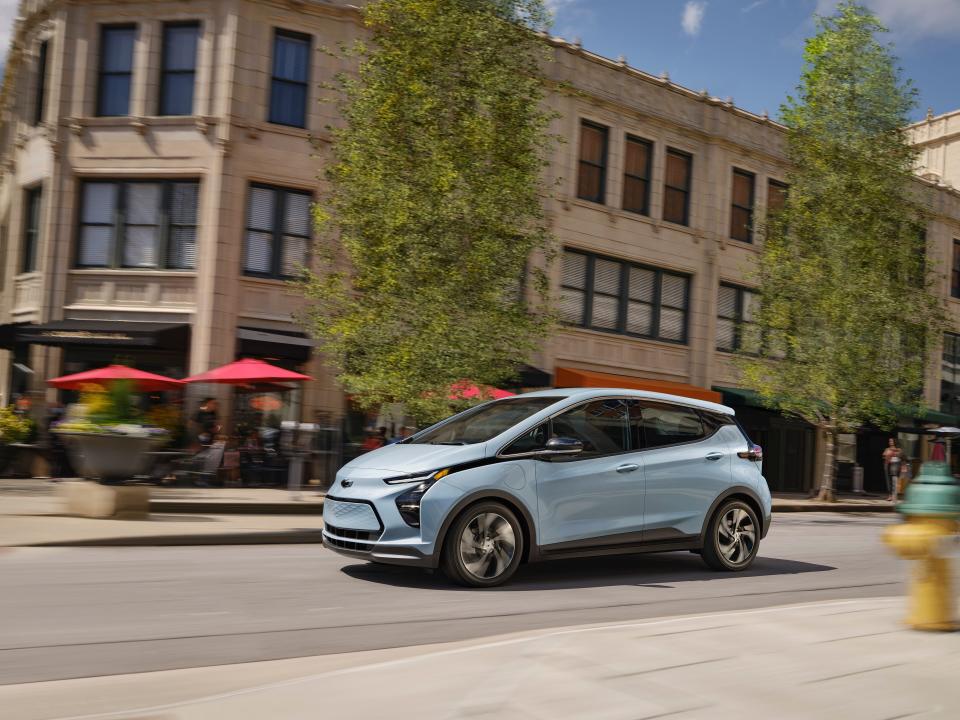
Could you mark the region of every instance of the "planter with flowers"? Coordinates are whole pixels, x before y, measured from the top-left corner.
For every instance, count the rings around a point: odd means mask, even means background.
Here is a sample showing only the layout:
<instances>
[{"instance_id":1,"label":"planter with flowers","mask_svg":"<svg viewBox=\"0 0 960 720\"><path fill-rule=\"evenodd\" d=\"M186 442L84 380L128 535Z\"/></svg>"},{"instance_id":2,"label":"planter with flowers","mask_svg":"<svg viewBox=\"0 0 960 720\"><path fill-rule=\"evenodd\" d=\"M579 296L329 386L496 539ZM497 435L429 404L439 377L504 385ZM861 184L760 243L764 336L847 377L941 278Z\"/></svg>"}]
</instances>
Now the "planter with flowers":
<instances>
[{"instance_id":1,"label":"planter with flowers","mask_svg":"<svg viewBox=\"0 0 960 720\"><path fill-rule=\"evenodd\" d=\"M161 427L153 425L144 419L133 401L133 384L127 380L115 380L106 387L90 385L84 388L79 403L72 407L69 416L54 429L63 441L73 466L83 477L114 485L150 471L154 460L152 452L168 442L169 432Z\"/></svg>"}]
</instances>

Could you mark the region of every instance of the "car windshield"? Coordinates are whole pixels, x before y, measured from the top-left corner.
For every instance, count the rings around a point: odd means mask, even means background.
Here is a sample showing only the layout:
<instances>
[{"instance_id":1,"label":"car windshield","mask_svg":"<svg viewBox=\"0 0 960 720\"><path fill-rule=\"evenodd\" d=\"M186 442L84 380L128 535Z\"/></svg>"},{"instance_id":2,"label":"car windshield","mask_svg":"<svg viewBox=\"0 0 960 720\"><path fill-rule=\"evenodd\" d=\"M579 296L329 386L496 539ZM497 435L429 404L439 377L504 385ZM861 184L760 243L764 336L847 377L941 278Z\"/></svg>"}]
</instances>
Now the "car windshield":
<instances>
[{"instance_id":1,"label":"car windshield","mask_svg":"<svg viewBox=\"0 0 960 720\"><path fill-rule=\"evenodd\" d=\"M409 442L413 444L433 444L466 445L488 441L529 417L558 401L559 397L538 396L529 398L519 397L501 400L467 410L413 437Z\"/></svg>"}]
</instances>

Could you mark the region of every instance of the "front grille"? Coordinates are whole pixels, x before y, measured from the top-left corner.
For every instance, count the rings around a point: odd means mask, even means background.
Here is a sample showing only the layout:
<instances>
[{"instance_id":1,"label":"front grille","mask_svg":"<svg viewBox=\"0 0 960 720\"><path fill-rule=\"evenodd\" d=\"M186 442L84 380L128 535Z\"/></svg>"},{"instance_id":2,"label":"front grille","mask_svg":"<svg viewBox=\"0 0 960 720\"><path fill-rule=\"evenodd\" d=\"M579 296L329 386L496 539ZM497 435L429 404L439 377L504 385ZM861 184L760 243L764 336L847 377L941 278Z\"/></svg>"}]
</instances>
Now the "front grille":
<instances>
[{"instance_id":1,"label":"front grille","mask_svg":"<svg viewBox=\"0 0 960 720\"><path fill-rule=\"evenodd\" d=\"M369 542L374 542L379 532L341 528L329 525L325 525L326 529L329 533L337 536L342 539L357 540Z\"/></svg>"},{"instance_id":2,"label":"front grille","mask_svg":"<svg viewBox=\"0 0 960 720\"><path fill-rule=\"evenodd\" d=\"M324 526L326 541L331 545L338 548L359 552L370 552L372 547L380 533L379 531L367 531L341 528L329 525Z\"/></svg>"}]
</instances>

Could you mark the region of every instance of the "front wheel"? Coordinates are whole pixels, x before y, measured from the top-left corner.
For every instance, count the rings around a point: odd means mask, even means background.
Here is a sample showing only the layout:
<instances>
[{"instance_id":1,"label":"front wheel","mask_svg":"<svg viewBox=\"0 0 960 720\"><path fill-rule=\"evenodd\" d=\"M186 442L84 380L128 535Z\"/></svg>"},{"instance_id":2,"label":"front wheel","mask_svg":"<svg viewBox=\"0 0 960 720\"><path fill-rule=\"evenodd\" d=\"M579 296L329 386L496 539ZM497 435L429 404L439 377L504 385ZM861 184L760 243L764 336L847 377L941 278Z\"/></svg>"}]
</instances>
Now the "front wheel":
<instances>
[{"instance_id":1,"label":"front wheel","mask_svg":"<svg viewBox=\"0 0 960 720\"><path fill-rule=\"evenodd\" d=\"M521 559L523 550L523 534L519 521L511 510L501 503L491 501L477 504L464 511L452 524L445 540L441 565L448 578L460 584L471 587L493 587L506 582L516 571Z\"/></svg>"},{"instance_id":2,"label":"front wheel","mask_svg":"<svg viewBox=\"0 0 960 720\"><path fill-rule=\"evenodd\" d=\"M702 551L702 559L712 569L724 571L741 571L746 569L754 562L759 546L759 525L755 511L747 504L738 500L732 500L723 504L713 517L708 528Z\"/></svg>"}]
</instances>

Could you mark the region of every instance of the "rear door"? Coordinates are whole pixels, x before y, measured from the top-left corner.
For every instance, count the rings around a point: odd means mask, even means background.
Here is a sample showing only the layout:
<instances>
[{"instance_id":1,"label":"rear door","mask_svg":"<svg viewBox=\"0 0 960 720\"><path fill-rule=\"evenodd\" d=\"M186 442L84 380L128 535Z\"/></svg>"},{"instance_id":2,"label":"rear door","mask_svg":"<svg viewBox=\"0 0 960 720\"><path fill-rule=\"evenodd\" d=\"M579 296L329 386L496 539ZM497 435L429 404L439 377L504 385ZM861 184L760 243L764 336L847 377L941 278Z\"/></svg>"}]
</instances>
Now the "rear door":
<instances>
[{"instance_id":1,"label":"rear door","mask_svg":"<svg viewBox=\"0 0 960 720\"><path fill-rule=\"evenodd\" d=\"M578 455L537 461L536 469L541 546L562 544L557 550L639 540L643 525L643 505L644 489L642 465L639 454L630 449L627 404L625 399L612 398L592 401L577 406L552 419L550 430L551 436L577 438L584 444L584 451Z\"/></svg>"},{"instance_id":2,"label":"rear door","mask_svg":"<svg viewBox=\"0 0 960 720\"><path fill-rule=\"evenodd\" d=\"M631 408L631 431L636 444L643 447L642 457L646 487L644 522L644 541L651 541L678 539L699 534L705 517L712 503L731 483L731 456L733 451L715 423L695 409L669 403L637 401Z\"/></svg>"}]
</instances>

